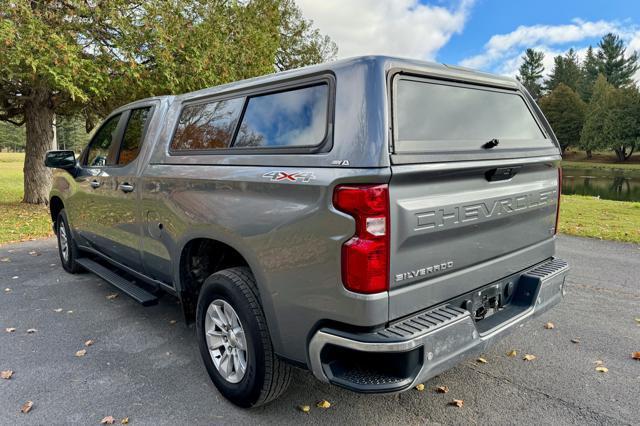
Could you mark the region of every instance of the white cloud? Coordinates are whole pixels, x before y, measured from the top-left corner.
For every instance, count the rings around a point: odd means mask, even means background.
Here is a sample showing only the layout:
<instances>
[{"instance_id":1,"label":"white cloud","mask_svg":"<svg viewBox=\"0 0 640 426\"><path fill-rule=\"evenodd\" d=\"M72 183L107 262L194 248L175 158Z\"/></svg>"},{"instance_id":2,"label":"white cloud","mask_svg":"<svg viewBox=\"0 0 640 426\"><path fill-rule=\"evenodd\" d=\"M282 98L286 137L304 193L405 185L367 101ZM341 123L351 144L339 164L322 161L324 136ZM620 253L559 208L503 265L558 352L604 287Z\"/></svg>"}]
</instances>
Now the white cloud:
<instances>
[{"instance_id":1,"label":"white cloud","mask_svg":"<svg viewBox=\"0 0 640 426\"><path fill-rule=\"evenodd\" d=\"M520 26L510 33L493 35L484 46L483 53L462 60L459 65L515 77L522 62L522 57L526 48L532 48L545 54L544 60L545 74L549 74L553 68L553 60L556 55L565 55L571 46L575 50L580 61L584 58L589 44L596 48L594 40L610 32L618 34L626 42L628 55L636 50L640 55L640 30L637 26L624 23L599 20L594 22L574 19L571 24L561 25L544 25ZM640 69L635 76L635 80L640 82Z\"/></svg>"},{"instance_id":2,"label":"white cloud","mask_svg":"<svg viewBox=\"0 0 640 426\"><path fill-rule=\"evenodd\" d=\"M452 7L436 5L425 5L416 0L296 0L305 17L313 20L315 25L323 33L328 35L337 43L339 50L338 54L341 58L358 55L377 54L426 59L434 59L439 49L447 43L453 34L461 32L475 0L460 0Z\"/></svg>"},{"instance_id":3,"label":"white cloud","mask_svg":"<svg viewBox=\"0 0 640 426\"><path fill-rule=\"evenodd\" d=\"M623 33L618 23L605 21L599 21L593 22L574 19L572 24L562 25L546 25L520 26L515 30L509 33L495 35L485 44L483 53L463 60L460 64L471 68L486 69L495 69L496 64L504 64L511 63L520 56L527 47L537 47L551 52L550 46L566 44L601 36L609 32Z\"/></svg>"}]
</instances>

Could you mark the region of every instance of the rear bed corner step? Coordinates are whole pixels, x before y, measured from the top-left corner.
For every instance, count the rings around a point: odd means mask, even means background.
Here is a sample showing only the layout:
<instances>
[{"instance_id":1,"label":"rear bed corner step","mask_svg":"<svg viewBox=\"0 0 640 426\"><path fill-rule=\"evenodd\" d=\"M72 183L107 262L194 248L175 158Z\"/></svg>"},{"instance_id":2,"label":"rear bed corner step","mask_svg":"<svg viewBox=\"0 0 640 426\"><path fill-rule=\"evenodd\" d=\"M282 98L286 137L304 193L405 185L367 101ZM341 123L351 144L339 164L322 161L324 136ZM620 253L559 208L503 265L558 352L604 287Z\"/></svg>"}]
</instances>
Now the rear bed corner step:
<instances>
[{"instance_id":1,"label":"rear bed corner step","mask_svg":"<svg viewBox=\"0 0 640 426\"><path fill-rule=\"evenodd\" d=\"M117 288L144 306L149 306L157 303L158 301L157 297L132 282L127 280L111 270L96 262L87 258L81 258L76 260L76 262Z\"/></svg>"}]
</instances>

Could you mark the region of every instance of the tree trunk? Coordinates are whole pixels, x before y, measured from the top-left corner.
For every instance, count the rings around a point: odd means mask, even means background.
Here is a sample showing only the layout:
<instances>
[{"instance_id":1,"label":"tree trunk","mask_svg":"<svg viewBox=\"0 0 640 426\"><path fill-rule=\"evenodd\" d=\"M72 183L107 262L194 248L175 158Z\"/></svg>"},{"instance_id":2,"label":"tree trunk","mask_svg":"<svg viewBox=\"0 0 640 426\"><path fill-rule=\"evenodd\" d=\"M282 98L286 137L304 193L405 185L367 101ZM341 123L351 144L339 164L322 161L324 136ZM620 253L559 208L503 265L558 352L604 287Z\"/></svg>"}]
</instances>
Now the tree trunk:
<instances>
[{"instance_id":1,"label":"tree trunk","mask_svg":"<svg viewBox=\"0 0 640 426\"><path fill-rule=\"evenodd\" d=\"M47 151L52 149L53 139L53 127L54 112L49 103L49 92L34 91L33 98L25 106L26 141L24 169L24 193L23 202L34 204L48 204L52 175L51 170L44 166L44 158Z\"/></svg>"},{"instance_id":2,"label":"tree trunk","mask_svg":"<svg viewBox=\"0 0 640 426\"><path fill-rule=\"evenodd\" d=\"M592 152L589 148L587 151L586 149L586 153L587 159L590 159L588 160L592 159Z\"/></svg>"}]
</instances>

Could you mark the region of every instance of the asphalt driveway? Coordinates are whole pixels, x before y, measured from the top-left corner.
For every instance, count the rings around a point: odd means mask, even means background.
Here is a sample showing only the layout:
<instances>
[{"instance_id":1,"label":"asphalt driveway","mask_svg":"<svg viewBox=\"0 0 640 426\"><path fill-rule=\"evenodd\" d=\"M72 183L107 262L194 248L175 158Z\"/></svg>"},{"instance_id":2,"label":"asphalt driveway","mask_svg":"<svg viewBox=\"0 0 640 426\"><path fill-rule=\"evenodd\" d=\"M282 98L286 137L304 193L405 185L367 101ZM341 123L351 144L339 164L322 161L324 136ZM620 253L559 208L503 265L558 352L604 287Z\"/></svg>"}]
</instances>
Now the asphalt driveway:
<instances>
[{"instance_id":1,"label":"asphalt driveway","mask_svg":"<svg viewBox=\"0 0 640 426\"><path fill-rule=\"evenodd\" d=\"M424 392L413 390L397 396L363 396L320 383L307 372L298 370L287 393L269 406L249 411L238 409L222 398L209 380L199 357L193 329L184 326L176 299L164 297L157 306L144 308L124 295L109 300L107 296L118 291L92 274L70 275L61 270L54 239L0 246L0 370L14 370L11 380L0 380L0 424L98 424L103 417L129 418L131 424L221 424L242 423L297 424L301 423L418 424L431 423L454 424L640 424L640 361L631 360L631 352L640 351L640 325L634 319L640 317L640 246L561 236L558 253L572 264L566 300L559 307L526 324L486 354L486 365L470 360L426 383ZM35 403L27 415L19 410L28 399ZM325 399L332 403L329 409L314 408L316 402ZM300 403L313 406L309 415L296 410ZM462 408L447 405L453 398L465 400ZM595 371L597 359L609 370L606 374ZM434 393L435 386L447 385L449 394ZM535 354L535 361L523 361L523 354ZM542 327L549 320L556 326L551 331ZM74 356L81 348L86 350L85 357ZM505 356L510 350L517 350L517 357ZM88 339L95 340L92 346L83 346Z\"/></svg>"}]
</instances>

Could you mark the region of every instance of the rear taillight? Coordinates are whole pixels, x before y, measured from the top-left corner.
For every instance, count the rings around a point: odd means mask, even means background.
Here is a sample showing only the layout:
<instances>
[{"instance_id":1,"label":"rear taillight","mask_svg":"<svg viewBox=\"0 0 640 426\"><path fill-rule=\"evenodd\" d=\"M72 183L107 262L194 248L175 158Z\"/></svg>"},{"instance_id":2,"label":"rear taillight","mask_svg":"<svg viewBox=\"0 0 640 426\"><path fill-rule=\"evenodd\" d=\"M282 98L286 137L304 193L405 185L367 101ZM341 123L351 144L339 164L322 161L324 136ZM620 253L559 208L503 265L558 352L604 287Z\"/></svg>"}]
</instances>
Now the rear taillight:
<instances>
[{"instance_id":1,"label":"rear taillight","mask_svg":"<svg viewBox=\"0 0 640 426\"><path fill-rule=\"evenodd\" d=\"M559 225L560 207L562 188L562 179L563 177L562 172L562 168L558 166L558 191L557 208L555 226L555 232L553 233L557 234L559 229L558 228Z\"/></svg>"},{"instance_id":2,"label":"rear taillight","mask_svg":"<svg viewBox=\"0 0 640 426\"><path fill-rule=\"evenodd\" d=\"M356 220L356 230L354 236L342 245L342 280L345 287L351 291L368 294L387 291L389 287L389 234L390 230L388 185L341 185L336 187L333 197L333 204L337 209L350 215Z\"/></svg>"}]
</instances>

